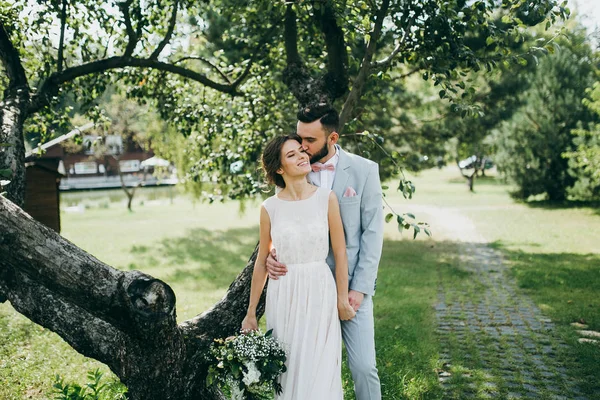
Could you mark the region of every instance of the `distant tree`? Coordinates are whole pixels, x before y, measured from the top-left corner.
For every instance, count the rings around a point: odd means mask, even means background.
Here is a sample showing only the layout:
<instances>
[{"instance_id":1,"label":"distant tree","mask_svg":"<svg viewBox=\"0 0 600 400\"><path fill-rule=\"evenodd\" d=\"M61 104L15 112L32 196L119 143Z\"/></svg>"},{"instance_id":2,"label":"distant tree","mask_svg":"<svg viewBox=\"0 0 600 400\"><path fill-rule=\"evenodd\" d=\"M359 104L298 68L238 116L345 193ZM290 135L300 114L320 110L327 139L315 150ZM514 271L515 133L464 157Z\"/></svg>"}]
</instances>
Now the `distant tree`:
<instances>
[{"instance_id":1,"label":"distant tree","mask_svg":"<svg viewBox=\"0 0 600 400\"><path fill-rule=\"evenodd\" d=\"M582 100L583 105L589 109L595 117L589 124L587 128L584 128L584 123L577 129L572 130L574 149L563 154L569 161L570 170L576 181L571 192L576 198L586 200L596 200L600 199L600 81L596 81L593 86L587 90L588 96ZM598 71L595 76L598 77Z\"/></svg>"},{"instance_id":2,"label":"distant tree","mask_svg":"<svg viewBox=\"0 0 600 400\"><path fill-rule=\"evenodd\" d=\"M97 121L95 127L87 131L88 135L97 136L91 141L83 142L80 138L71 145L72 150L81 151L86 147L93 152L92 156L107 169L114 165L120 180L121 186L128 200L127 205L128 210L132 212L132 204L136 189L144 183L140 181L133 186L128 186L121 168L123 154L132 150L148 150L151 145L151 136L163 133L160 128L165 124L158 119L156 113L147 105L141 105L134 101L125 98L114 93L98 103L98 107L101 112L101 121ZM84 122L82 116L76 114L75 119ZM115 163L109 163L108 158L114 159Z\"/></svg>"},{"instance_id":3,"label":"distant tree","mask_svg":"<svg viewBox=\"0 0 600 400\"><path fill-rule=\"evenodd\" d=\"M586 90L593 82L594 59L592 51L582 31L576 30L569 34L568 40L560 40L560 48L552 55L539 60L539 67L527 76L531 80L529 89L518 96L521 104L510 120L503 122L497 130L497 141L498 151L496 157L498 168L518 187L513 195L525 199L533 195L545 195L549 200L558 201L566 199L569 190L577 179L569 173L568 161L562 154L574 149L572 130L576 128L581 121L590 121L592 117L591 113L582 103Z\"/></svg>"}]
</instances>

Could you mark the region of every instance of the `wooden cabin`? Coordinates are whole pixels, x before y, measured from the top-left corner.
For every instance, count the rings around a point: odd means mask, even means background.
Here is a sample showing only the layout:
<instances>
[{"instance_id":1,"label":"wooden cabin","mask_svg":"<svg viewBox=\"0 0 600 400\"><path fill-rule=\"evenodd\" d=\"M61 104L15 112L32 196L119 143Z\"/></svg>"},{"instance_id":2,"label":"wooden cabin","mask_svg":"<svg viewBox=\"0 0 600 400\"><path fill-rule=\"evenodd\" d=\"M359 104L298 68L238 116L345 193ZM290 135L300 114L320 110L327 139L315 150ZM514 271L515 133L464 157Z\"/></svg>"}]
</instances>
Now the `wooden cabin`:
<instances>
[{"instance_id":1,"label":"wooden cabin","mask_svg":"<svg viewBox=\"0 0 600 400\"><path fill-rule=\"evenodd\" d=\"M62 175L57 171L58 165L58 159L52 159L36 160L29 158L26 162L26 187L24 207L23 209L36 220L59 233L60 233L60 205L59 186Z\"/></svg>"}]
</instances>

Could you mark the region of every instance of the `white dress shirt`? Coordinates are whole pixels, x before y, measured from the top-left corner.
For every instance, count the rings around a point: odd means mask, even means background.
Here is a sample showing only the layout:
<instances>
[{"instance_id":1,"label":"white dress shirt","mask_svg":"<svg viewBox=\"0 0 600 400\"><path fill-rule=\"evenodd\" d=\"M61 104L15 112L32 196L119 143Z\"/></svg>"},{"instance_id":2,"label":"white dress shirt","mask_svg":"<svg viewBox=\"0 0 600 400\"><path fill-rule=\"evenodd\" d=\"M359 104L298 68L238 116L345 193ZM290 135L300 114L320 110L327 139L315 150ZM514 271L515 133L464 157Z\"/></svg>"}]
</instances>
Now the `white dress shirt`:
<instances>
[{"instance_id":1,"label":"white dress shirt","mask_svg":"<svg viewBox=\"0 0 600 400\"><path fill-rule=\"evenodd\" d=\"M317 186L326 188L331 190L332 188L335 175L335 168L333 171L327 170L322 170L318 172L310 172L308 176L311 183ZM336 152L324 165L332 165L336 168L339 160L339 154L336 146L335 148Z\"/></svg>"}]
</instances>

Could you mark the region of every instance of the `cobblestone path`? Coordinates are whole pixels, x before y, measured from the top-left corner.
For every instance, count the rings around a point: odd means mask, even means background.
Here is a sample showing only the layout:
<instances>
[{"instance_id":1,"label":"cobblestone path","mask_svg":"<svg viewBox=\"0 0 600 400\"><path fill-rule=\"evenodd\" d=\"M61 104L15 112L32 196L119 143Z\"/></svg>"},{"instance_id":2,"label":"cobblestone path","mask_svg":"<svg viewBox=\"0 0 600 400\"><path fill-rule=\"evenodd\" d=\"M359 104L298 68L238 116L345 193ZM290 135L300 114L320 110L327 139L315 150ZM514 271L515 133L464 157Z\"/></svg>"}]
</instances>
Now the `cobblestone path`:
<instances>
[{"instance_id":1,"label":"cobblestone path","mask_svg":"<svg viewBox=\"0 0 600 400\"><path fill-rule=\"evenodd\" d=\"M568 347L552 335L553 325L527 296L516 292L514 283L507 277L502 257L499 252L481 243L467 243L463 245L462 264L467 272L471 272L471 281L467 287L447 287L440 281L438 302L436 309L438 332L442 350L441 357L445 363L444 370L451 371L460 366L463 372L458 374L440 371L440 379L447 398L464 399L470 398L529 399L587 399L569 379L565 365L561 363L558 353Z\"/></svg>"},{"instance_id":2,"label":"cobblestone path","mask_svg":"<svg viewBox=\"0 0 600 400\"><path fill-rule=\"evenodd\" d=\"M469 277L463 286L446 284L440 276L436 315L438 324L437 331L441 346L441 357L443 365L439 372L439 377L446 399L492 398L497 399L560 399L577 400L592 399L584 396L568 377L567 368L560 356L568 347L552 334L554 325L527 296L517 291L515 284L507 274L505 261L501 253L488 245L483 237L478 234L471 220L453 210L428 207L416 210L432 215L439 233L448 238L462 242L460 259L462 268Z\"/></svg>"}]
</instances>

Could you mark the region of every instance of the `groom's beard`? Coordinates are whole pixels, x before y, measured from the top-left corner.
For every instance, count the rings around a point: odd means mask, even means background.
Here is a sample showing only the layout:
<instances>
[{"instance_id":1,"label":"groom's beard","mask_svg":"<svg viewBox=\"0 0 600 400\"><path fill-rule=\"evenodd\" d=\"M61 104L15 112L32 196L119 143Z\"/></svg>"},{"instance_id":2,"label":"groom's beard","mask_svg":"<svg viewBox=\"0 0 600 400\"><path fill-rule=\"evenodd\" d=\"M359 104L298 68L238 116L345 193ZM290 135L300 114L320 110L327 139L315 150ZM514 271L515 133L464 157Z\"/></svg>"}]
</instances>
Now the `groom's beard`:
<instances>
[{"instance_id":1,"label":"groom's beard","mask_svg":"<svg viewBox=\"0 0 600 400\"><path fill-rule=\"evenodd\" d=\"M311 156L310 157L310 163L312 164L316 162L317 162L323 158L328 155L329 151L327 143L327 141L322 148L316 153Z\"/></svg>"}]
</instances>

